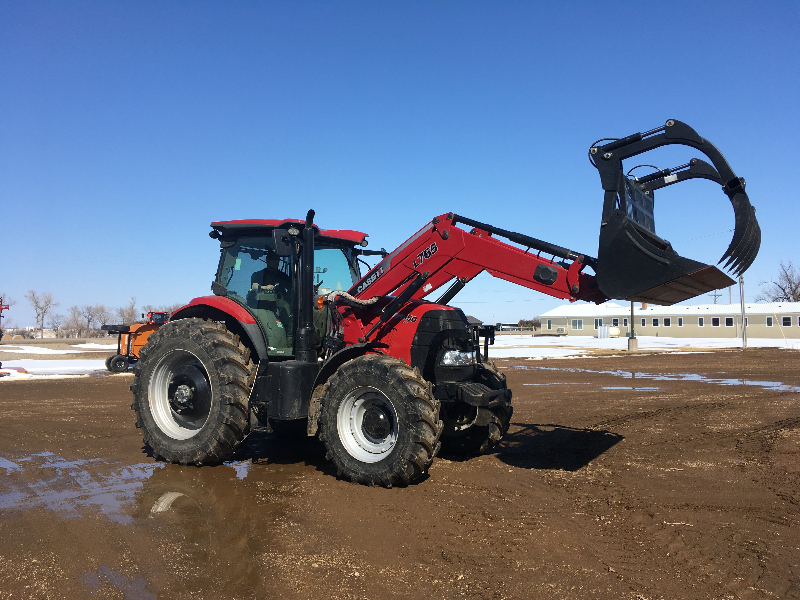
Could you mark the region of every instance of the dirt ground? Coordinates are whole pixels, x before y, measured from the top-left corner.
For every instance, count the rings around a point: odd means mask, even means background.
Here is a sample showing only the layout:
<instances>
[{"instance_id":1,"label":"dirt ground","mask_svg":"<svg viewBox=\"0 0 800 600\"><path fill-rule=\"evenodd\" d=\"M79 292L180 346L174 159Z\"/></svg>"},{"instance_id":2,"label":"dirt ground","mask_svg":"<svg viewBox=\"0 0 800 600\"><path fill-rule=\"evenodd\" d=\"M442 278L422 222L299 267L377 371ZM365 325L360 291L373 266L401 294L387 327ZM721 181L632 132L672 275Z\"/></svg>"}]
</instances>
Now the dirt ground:
<instances>
[{"instance_id":1,"label":"dirt ground","mask_svg":"<svg viewBox=\"0 0 800 600\"><path fill-rule=\"evenodd\" d=\"M800 355L794 351L768 349L551 360L500 360L514 394L515 411L509 435L489 455L468 460L439 456L426 479L407 488L375 489L337 481L316 441L284 442L270 435L254 436L230 465L189 468L155 462L144 449L130 410L129 375L1 382L0 396L0 599L13 598L392 598L694 599L717 598L800 598Z\"/></svg>"}]
</instances>

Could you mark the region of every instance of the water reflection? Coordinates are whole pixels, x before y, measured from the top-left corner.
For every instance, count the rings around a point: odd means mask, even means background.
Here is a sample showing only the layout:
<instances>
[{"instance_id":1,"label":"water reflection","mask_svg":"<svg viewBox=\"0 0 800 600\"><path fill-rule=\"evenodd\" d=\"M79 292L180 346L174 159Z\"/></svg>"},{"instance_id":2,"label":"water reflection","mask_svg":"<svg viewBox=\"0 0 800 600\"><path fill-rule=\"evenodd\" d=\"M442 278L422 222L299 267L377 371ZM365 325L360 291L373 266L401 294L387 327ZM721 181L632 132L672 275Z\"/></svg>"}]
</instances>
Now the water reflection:
<instances>
[{"instance_id":1,"label":"water reflection","mask_svg":"<svg viewBox=\"0 0 800 600\"><path fill-rule=\"evenodd\" d=\"M730 386L753 386L774 391L800 393L800 387L779 382L756 380L751 380L744 378L714 378L699 374L685 373L656 374L652 373L617 370L596 370L580 368L563 368L540 366L517 365L504 368L511 369L554 371L576 373L584 373L610 375L630 379L646 379L660 381L684 381L699 382ZM657 388L636 388L640 389L659 389ZM551 384L537 384L541 385L553 385ZM607 389L619 389L617 388L603 388Z\"/></svg>"},{"instance_id":2,"label":"water reflection","mask_svg":"<svg viewBox=\"0 0 800 600\"><path fill-rule=\"evenodd\" d=\"M148 479L154 471L163 468L163 463L143 463L121 467L118 462L99 458L67 460L49 452L24 455L0 457L0 468L5 469L6 475L0 482L0 510L26 510L39 507L59 512L63 517L78 517L86 510L96 510L114 522L123 523L134 522L126 509L142 486L142 482Z\"/></svg>"}]
</instances>

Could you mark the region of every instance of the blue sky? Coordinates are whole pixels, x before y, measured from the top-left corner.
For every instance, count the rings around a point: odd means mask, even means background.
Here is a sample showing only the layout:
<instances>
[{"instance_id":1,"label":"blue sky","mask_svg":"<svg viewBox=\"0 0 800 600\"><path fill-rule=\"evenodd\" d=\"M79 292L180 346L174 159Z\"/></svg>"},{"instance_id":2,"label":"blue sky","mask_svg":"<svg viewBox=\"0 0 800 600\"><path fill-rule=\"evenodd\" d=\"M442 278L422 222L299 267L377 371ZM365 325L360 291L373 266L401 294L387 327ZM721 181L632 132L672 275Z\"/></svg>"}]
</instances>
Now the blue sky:
<instances>
[{"instance_id":1,"label":"blue sky","mask_svg":"<svg viewBox=\"0 0 800 600\"><path fill-rule=\"evenodd\" d=\"M33 313L23 296L29 289L52 292L62 313L75 304L123 305L134 295L140 305L174 303L209 293L219 248L207 235L211 220L300 217L314 207L320 226L366 231L373 248L394 248L435 215L451 211L596 256L602 198L599 177L585 156L592 141L652 129L671 117L684 120L721 149L738 175L744 176L763 231L761 254L745 276L747 301L758 295L757 283L775 275L779 260L800 260L796 220L796 147L800 124L800 4L796 2L161 2L4 2L0 12L0 289L18 301L6 316L19 326L33 324ZM717 185L692 181L657 194L656 229L684 255L715 265L730 241L734 213ZM453 302L486 322L534 317L562 302L482 275ZM669 149L640 161L674 167L697 153Z\"/></svg>"}]
</instances>

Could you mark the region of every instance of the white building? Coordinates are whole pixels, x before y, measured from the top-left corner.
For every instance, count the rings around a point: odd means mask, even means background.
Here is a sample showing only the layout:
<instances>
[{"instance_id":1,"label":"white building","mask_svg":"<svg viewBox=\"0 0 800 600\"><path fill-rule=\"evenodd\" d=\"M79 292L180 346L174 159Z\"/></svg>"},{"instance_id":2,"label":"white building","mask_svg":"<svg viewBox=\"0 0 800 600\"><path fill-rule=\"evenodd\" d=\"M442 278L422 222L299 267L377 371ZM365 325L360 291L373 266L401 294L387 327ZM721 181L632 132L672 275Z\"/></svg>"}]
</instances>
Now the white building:
<instances>
[{"instance_id":1,"label":"white building","mask_svg":"<svg viewBox=\"0 0 800 600\"><path fill-rule=\"evenodd\" d=\"M741 337L741 304L716 304L657 306L635 303L633 311L633 326L636 335L697 338L723 337L728 338ZM541 335L597 336L598 326L607 325L618 326L622 335L628 335L631 328L631 304L622 305L611 302L602 304L576 303L559 306L541 315ZM800 302L780 302L776 303L745 303L745 318L748 336L755 338L800 338Z\"/></svg>"}]
</instances>

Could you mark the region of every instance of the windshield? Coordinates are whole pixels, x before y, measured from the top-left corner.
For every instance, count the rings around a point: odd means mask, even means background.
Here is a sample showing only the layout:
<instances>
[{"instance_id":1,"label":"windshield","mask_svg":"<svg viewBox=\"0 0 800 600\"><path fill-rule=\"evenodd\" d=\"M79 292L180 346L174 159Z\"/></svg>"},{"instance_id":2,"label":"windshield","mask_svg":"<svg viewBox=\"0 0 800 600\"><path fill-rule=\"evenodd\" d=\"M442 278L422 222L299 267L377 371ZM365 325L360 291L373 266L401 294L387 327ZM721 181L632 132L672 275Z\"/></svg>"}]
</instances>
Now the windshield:
<instances>
[{"instance_id":1,"label":"windshield","mask_svg":"<svg viewBox=\"0 0 800 600\"><path fill-rule=\"evenodd\" d=\"M337 290L345 291L351 288L360 278L355 262L350 255L351 249L316 247L314 258L314 283L318 288L318 294L324 295Z\"/></svg>"}]
</instances>

